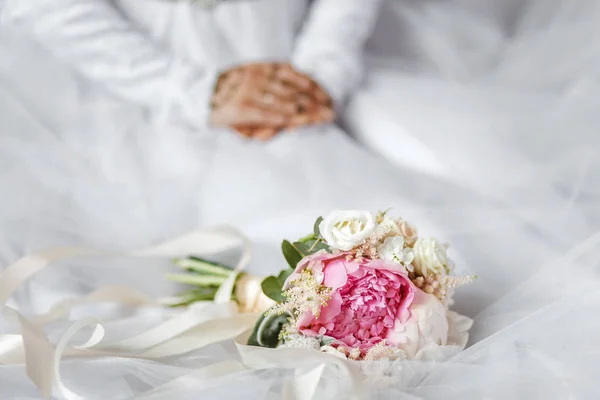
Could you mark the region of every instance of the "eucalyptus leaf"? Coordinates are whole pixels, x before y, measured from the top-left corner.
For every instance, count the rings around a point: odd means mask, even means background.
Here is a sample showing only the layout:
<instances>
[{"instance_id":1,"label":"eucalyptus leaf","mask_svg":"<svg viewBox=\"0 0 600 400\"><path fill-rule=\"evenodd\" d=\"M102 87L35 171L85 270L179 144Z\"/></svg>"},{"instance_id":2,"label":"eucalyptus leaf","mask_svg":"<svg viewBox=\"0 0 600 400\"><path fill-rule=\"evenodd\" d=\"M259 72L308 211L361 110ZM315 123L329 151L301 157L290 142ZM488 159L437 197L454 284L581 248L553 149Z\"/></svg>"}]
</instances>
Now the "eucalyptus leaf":
<instances>
[{"instance_id":1,"label":"eucalyptus leaf","mask_svg":"<svg viewBox=\"0 0 600 400\"><path fill-rule=\"evenodd\" d=\"M316 221L314 225L313 231L316 238L321 238L320 228L319 227L322 221L323 221L323 217L319 217Z\"/></svg>"},{"instance_id":2,"label":"eucalyptus leaf","mask_svg":"<svg viewBox=\"0 0 600 400\"><path fill-rule=\"evenodd\" d=\"M263 315L256 323L248 342L249 345L271 348L277 347L279 340L279 335L283 327L288 321L291 316L287 313L283 314L275 314L267 316Z\"/></svg>"},{"instance_id":3,"label":"eucalyptus leaf","mask_svg":"<svg viewBox=\"0 0 600 400\"><path fill-rule=\"evenodd\" d=\"M281 284L283 288L283 286L285 282L288 278L294 271L296 269L288 268L288 269L282 270L278 276L277 279Z\"/></svg>"},{"instance_id":4,"label":"eucalyptus leaf","mask_svg":"<svg viewBox=\"0 0 600 400\"><path fill-rule=\"evenodd\" d=\"M295 269L297 265L302 259L304 256L299 252L297 248L285 239L282 243L282 251L284 256L290 267Z\"/></svg>"},{"instance_id":5,"label":"eucalyptus leaf","mask_svg":"<svg viewBox=\"0 0 600 400\"><path fill-rule=\"evenodd\" d=\"M320 239L316 239L305 242L296 242L292 245L297 249L297 251L305 257L313 254L321 250L329 251L330 247L324 242Z\"/></svg>"},{"instance_id":6,"label":"eucalyptus leaf","mask_svg":"<svg viewBox=\"0 0 600 400\"><path fill-rule=\"evenodd\" d=\"M332 344L332 343L336 341L336 339L332 337L327 336L323 336L321 339L321 346L327 346Z\"/></svg>"},{"instance_id":7,"label":"eucalyptus leaf","mask_svg":"<svg viewBox=\"0 0 600 400\"><path fill-rule=\"evenodd\" d=\"M266 317L263 313L257 320L254 325L253 330L248 340L248 345L255 346L260 346L257 340L257 335L259 327Z\"/></svg>"},{"instance_id":8,"label":"eucalyptus leaf","mask_svg":"<svg viewBox=\"0 0 600 400\"><path fill-rule=\"evenodd\" d=\"M277 302L283 302L286 300L282 293L283 282L280 282L278 278L273 276L269 276L262 281L261 286L263 293L268 297Z\"/></svg>"},{"instance_id":9,"label":"eucalyptus leaf","mask_svg":"<svg viewBox=\"0 0 600 400\"><path fill-rule=\"evenodd\" d=\"M294 242L293 245L296 250L303 258L309 255L310 254L309 250L314 242L313 238L309 241L305 242Z\"/></svg>"}]
</instances>

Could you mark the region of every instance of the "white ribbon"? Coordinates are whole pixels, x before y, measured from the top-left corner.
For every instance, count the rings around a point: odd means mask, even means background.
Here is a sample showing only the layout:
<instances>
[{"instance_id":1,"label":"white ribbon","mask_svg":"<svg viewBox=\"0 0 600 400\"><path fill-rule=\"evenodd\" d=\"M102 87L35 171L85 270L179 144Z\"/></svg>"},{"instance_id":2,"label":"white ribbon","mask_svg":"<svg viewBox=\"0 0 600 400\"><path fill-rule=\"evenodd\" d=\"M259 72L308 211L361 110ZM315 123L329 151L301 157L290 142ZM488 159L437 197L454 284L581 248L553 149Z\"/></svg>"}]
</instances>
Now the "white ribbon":
<instances>
[{"instance_id":1,"label":"white ribbon","mask_svg":"<svg viewBox=\"0 0 600 400\"><path fill-rule=\"evenodd\" d=\"M236 344L246 367L257 368L275 366L295 368L300 361L320 364L315 368L288 383L284 390L285 400L311 400L315 395L322 373L329 366L354 385L352 392L357 400L361 396L355 372L344 361L328 355L306 350L292 349L277 350L246 346L249 331L261 313L240 313L231 297L237 276L250 262L250 242L242 235L230 227L220 227L191 233L150 248L129 252L113 252L91 249L67 248L44 251L26 256L0 273L0 298L3 314L17 320L21 329L21 335L0 335L0 364L25 364L27 374L46 400L54 392L58 397L69 400L81 400L80 396L67 388L61 380L60 363L63 356L113 356L150 359L183 354L237 335ZM184 254L207 255L237 249L242 248L241 257L233 272L217 292L214 302L197 303L165 322L138 335L111 343L103 343L104 327L99 321L89 318L77 321L67 330L55 345L50 342L43 331L44 325L67 315L75 306L100 301L139 306L158 305L154 301L133 288L118 286L103 287L82 298L58 302L47 313L28 320L15 310L5 305L7 301L21 285L38 272L57 261L85 256L176 257ZM225 362L196 371L182 379L216 378L244 370L244 364ZM91 325L96 326L89 339L83 345L69 345L72 339L79 331ZM155 398L170 386L163 386L143 395L147 399Z\"/></svg>"},{"instance_id":2,"label":"white ribbon","mask_svg":"<svg viewBox=\"0 0 600 400\"><path fill-rule=\"evenodd\" d=\"M227 333L232 337L251 326L257 315L236 316L236 305L231 302L231 295L237 274L245 268L252 256L248 239L231 227L220 227L212 229L196 231L153 247L130 252L116 252L77 248L65 248L42 251L24 257L0 273L0 300L5 316L16 318L21 328L21 335L5 335L0 338L0 364L25 363L27 374L45 398L49 398L54 388L60 397L71 400L81 398L64 386L60 376L59 365L62 355L112 355L142 357L161 357L178 353L185 348L189 351L224 338L223 333ZM107 301L133 305L155 305L154 301L131 288L111 286L102 288L80 299L64 301L53 306L48 313L36 317L30 321L5 304L18 288L34 275L54 262L71 258L87 256L170 257L180 256L184 254L206 255L231 250L242 248L242 254L232 274L218 292L214 303L200 304L190 308L162 324L139 335L110 344L101 344L105 331L99 322L94 321L97 327L89 341L81 346L69 347L68 343L75 334L92 322L88 320L78 321L67 331L55 346L48 340L41 327L67 314L76 306L95 301ZM201 338L196 337L195 347L190 346L190 341L185 342L185 335L169 345L159 346L216 318L228 319L223 322L221 335L216 336L205 326L206 335L195 332ZM188 343L187 347L175 348L176 343Z\"/></svg>"},{"instance_id":3,"label":"white ribbon","mask_svg":"<svg viewBox=\"0 0 600 400\"><path fill-rule=\"evenodd\" d=\"M299 368L304 364L309 366L319 362L320 365L288 384L284 390L287 399L313 399L317 390L317 385L325 368L328 368L339 377L339 381L345 383L350 393L349 400L358 400L364 397L361 375L355 364L351 362L329 354L308 349L296 348L282 348L272 349L247 345L252 330L248 330L236 337L235 342L237 348L245 365L255 368L281 367L286 368Z\"/></svg>"}]
</instances>

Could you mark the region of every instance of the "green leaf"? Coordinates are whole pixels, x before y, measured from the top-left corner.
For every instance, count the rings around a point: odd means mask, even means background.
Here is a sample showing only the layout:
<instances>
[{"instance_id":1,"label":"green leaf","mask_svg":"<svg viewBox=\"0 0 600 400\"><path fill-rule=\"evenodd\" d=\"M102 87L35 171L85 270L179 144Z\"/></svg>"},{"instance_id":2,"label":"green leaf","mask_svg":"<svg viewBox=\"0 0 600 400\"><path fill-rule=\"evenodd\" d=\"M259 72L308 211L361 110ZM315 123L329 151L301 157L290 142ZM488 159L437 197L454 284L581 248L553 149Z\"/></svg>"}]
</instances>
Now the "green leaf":
<instances>
[{"instance_id":1,"label":"green leaf","mask_svg":"<svg viewBox=\"0 0 600 400\"><path fill-rule=\"evenodd\" d=\"M321 238L321 234L320 231L319 226L323 220L323 217L319 217L316 221L314 225L313 231L316 238Z\"/></svg>"},{"instance_id":2,"label":"green leaf","mask_svg":"<svg viewBox=\"0 0 600 400\"><path fill-rule=\"evenodd\" d=\"M269 276L262 281L261 286L263 293L268 297L277 302L283 302L286 300L282 293L282 288L283 284L278 278L273 276Z\"/></svg>"},{"instance_id":3,"label":"green leaf","mask_svg":"<svg viewBox=\"0 0 600 400\"><path fill-rule=\"evenodd\" d=\"M266 317L265 314L262 314L255 324L252 332L251 335L248 340L248 345L255 346L260 346L257 340L257 335L259 327L262 323Z\"/></svg>"},{"instance_id":4,"label":"green leaf","mask_svg":"<svg viewBox=\"0 0 600 400\"><path fill-rule=\"evenodd\" d=\"M304 257L311 255L321 250L329 251L330 247L324 242L320 239L315 239L305 242L295 242L293 245L300 254Z\"/></svg>"},{"instance_id":5,"label":"green leaf","mask_svg":"<svg viewBox=\"0 0 600 400\"><path fill-rule=\"evenodd\" d=\"M336 341L336 339L332 337L327 336L323 336L321 339L321 345L323 346L327 346L331 344Z\"/></svg>"},{"instance_id":6,"label":"green leaf","mask_svg":"<svg viewBox=\"0 0 600 400\"><path fill-rule=\"evenodd\" d=\"M261 286L263 293L268 297L278 302L284 302L286 299L282 292L283 285L289 276L293 273L294 269L288 268L281 271L277 277L273 276L269 276L262 281Z\"/></svg>"},{"instance_id":7,"label":"green leaf","mask_svg":"<svg viewBox=\"0 0 600 400\"><path fill-rule=\"evenodd\" d=\"M278 276L277 279L281 284L283 288L283 285L288 278L294 271L296 269L287 268L289 269L282 270Z\"/></svg>"},{"instance_id":8,"label":"green leaf","mask_svg":"<svg viewBox=\"0 0 600 400\"><path fill-rule=\"evenodd\" d=\"M275 314L267 316L263 315L256 323L252 333L248 341L248 345L271 348L275 348L279 342L279 335L283 327L287 322L291 316L287 313L283 314Z\"/></svg>"},{"instance_id":9,"label":"green leaf","mask_svg":"<svg viewBox=\"0 0 600 400\"><path fill-rule=\"evenodd\" d=\"M290 267L295 269L297 265L304 256L299 252L297 248L285 239L282 243L282 251L284 256Z\"/></svg>"}]
</instances>

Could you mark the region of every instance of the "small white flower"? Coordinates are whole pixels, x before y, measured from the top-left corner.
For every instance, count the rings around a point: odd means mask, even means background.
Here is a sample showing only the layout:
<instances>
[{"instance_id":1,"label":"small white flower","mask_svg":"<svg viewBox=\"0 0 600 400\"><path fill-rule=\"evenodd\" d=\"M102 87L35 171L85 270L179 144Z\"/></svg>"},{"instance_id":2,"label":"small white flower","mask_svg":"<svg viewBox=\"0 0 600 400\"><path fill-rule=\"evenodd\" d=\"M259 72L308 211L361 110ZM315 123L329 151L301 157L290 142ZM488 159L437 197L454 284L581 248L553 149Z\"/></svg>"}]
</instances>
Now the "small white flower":
<instances>
[{"instance_id":1,"label":"small white flower","mask_svg":"<svg viewBox=\"0 0 600 400\"><path fill-rule=\"evenodd\" d=\"M382 244L378 246L378 250L379 254L382 259L396 262L405 266L409 271L413 270L411 263L413 262L414 257L414 253L412 249L407 247L404 247L405 243L403 236L394 236L386 238Z\"/></svg>"},{"instance_id":2,"label":"small white flower","mask_svg":"<svg viewBox=\"0 0 600 400\"><path fill-rule=\"evenodd\" d=\"M419 238L414 245L414 259L413 263L415 267L416 272L421 275L426 276L429 271L433 272L435 274L440 274L445 275L448 271L449 260L447 254L446 247L438 242L435 238L426 238L428 239Z\"/></svg>"},{"instance_id":3,"label":"small white flower","mask_svg":"<svg viewBox=\"0 0 600 400\"><path fill-rule=\"evenodd\" d=\"M364 211L333 211L320 223L319 228L320 233L330 247L344 251L347 251L361 244L375 231L376 227L375 219L371 213Z\"/></svg>"},{"instance_id":4,"label":"small white flower","mask_svg":"<svg viewBox=\"0 0 600 400\"><path fill-rule=\"evenodd\" d=\"M311 337L299 334L288 335L284 343L278 346L280 348L303 348L317 350L320 348L320 343L318 339Z\"/></svg>"}]
</instances>

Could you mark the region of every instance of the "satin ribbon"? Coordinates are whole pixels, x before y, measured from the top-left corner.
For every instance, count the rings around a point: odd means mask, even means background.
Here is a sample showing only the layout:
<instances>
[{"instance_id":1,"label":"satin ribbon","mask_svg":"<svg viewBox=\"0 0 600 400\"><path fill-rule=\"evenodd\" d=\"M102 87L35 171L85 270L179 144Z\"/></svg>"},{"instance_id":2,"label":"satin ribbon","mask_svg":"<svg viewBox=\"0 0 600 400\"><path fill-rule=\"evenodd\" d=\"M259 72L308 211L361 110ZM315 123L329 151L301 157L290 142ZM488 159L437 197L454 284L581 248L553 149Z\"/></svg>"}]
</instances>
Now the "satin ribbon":
<instances>
[{"instance_id":1,"label":"satin ribbon","mask_svg":"<svg viewBox=\"0 0 600 400\"><path fill-rule=\"evenodd\" d=\"M78 400L82 398L66 387L61 379L60 362L63 356L111 356L150 359L183 354L226 339L237 337L236 344L244 364L226 362L201 369L188 376L179 379L206 379L226 376L248 368L282 367L295 368L301 363L319 365L284 386L285 400L313 400L324 370L330 368L354 386L352 392L357 400L360 396L359 377L344 361L322 353L298 349L265 349L246 345L250 330L261 313L240 313L231 297L237 276L249 264L251 252L249 240L229 226L197 231L149 248L130 252L112 252L93 249L67 248L44 251L28 255L0 273L0 298L3 314L18 321L22 335L0 335L0 364L25 364L27 374L46 400L54 393L58 397L69 400ZM55 345L50 342L43 330L44 325L67 315L74 307L94 302L109 302L137 306L159 306L156 302L135 289L119 286L103 287L82 298L58 302L45 314L28 319L5 303L17 289L36 273L58 261L83 256L176 257L184 254L207 255L242 248L242 254L234 270L218 291L213 302L199 302L163 323L140 334L112 343L103 343L105 329L101 322L92 318L86 318L75 322L63 335ZM91 326L95 327L93 333L85 343L78 345L69 344L77 333ZM147 393L143 398L152 398L169 387L162 387Z\"/></svg>"},{"instance_id":2,"label":"satin ribbon","mask_svg":"<svg viewBox=\"0 0 600 400\"><path fill-rule=\"evenodd\" d=\"M251 257L250 241L232 227L218 227L211 229L196 231L152 247L129 252L102 251L97 249L65 248L42 251L26 256L4 270L0 275L0 298L3 314L16 319L21 329L21 336L7 335L0 338L0 363L25 363L27 374L45 398L49 398L55 388L59 397L70 399L80 399L77 395L66 388L61 380L59 366L62 355L110 355L152 358L176 354L185 350L187 345L187 351L234 336L253 325L257 315L237 315L236 304L231 301L231 295L237 275L247 266ZM175 257L185 254L207 255L242 248L242 254L233 272L217 292L214 301L196 305L158 326L133 337L112 344L102 344L104 329L100 322L89 320L77 321L63 336L55 347L47 338L42 328L46 324L66 315L76 306L96 301L106 301L140 306L145 305L157 305L154 301L132 288L114 286L102 288L83 298L61 302L53 306L48 313L34 318L31 322L17 311L5 304L19 287L38 272L58 261L84 256ZM93 335L83 346L69 346L69 342L76 333L91 324L97 325ZM204 329L202 333L196 332L194 347L180 335L200 327ZM220 327L215 334L207 325L208 321Z\"/></svg>"}]
</instances>

